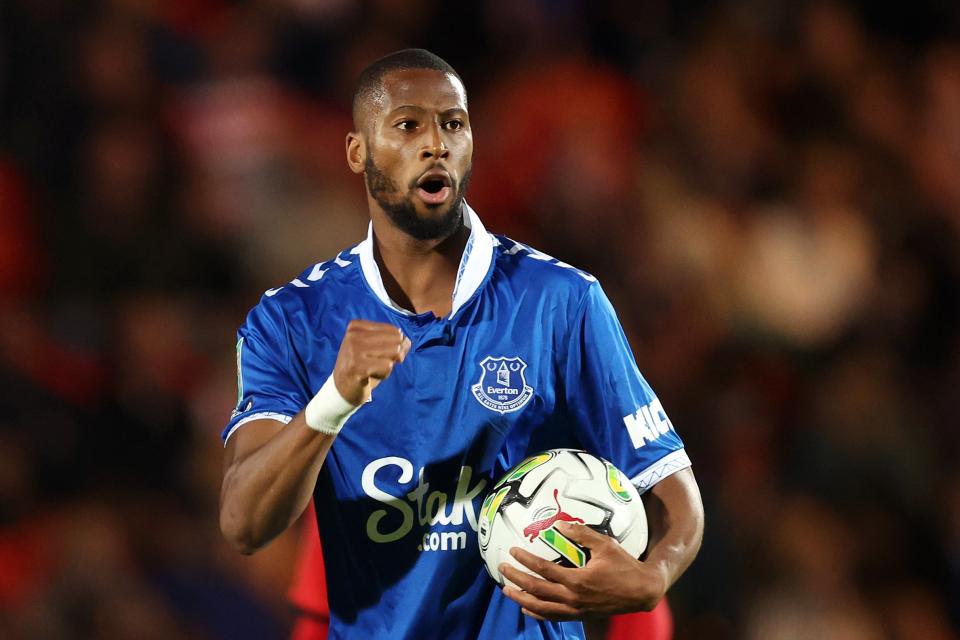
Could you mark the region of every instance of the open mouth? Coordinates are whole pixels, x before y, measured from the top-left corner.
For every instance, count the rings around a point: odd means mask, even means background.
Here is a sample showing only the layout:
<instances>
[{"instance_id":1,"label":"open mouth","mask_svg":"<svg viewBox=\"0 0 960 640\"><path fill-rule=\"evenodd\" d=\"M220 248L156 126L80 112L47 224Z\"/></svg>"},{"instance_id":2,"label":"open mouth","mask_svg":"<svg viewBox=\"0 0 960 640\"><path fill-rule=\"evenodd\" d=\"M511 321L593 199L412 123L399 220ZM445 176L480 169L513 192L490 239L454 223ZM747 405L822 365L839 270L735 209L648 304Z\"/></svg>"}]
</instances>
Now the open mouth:
<instances>
[{"instance_id":1,"label":"open mouth","mask_svg":"<svg viewBox=\"0 0 960 640\"><path fill-rule=\"evenodd\" d=\"M425 203L433 205L440 204L446 201L452 192L450 177L445 172L438 170L434 170L426 173L418 180L416 191L418 195Z\"/></svg>"},{"instance_id":2,"label":"open mouth","mask_svg":"<svg viewBox=\"0 0 960 640\"><path fill-rule=\"evenodd\" d=\"M444 181L440 179L428 179L419 185L419 189L420 188L430 194L435 194L445 187Z\"/></svg>"}]
</instances>

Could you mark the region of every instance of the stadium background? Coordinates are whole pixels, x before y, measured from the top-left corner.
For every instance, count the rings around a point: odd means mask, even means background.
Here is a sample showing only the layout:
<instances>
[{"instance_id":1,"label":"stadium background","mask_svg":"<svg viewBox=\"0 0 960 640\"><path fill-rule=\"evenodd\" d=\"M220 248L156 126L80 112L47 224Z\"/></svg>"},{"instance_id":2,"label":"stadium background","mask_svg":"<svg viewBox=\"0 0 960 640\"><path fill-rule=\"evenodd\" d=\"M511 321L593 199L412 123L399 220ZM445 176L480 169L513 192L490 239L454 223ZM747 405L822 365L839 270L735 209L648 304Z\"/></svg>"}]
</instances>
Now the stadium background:
<instances>
[{"instance_id":1,"label":"stadium background","mask_svg":"<svg viewBox=\"0 0 960 640\"><path fill-rule=\"evenodd\" d=\"M960 407L960 5L952 1L844 4L839 2L502 0L484 2L305 0L8 0L0 4L0 638L265 638L282 636L295 535L286 535L257 557L243 558L222 543L215 518L222 455L218 434L234 401L234 330L261 293L361 237L366 224L361 182L345 168L342 149L352 82L365 63L392 49L423 45L451 61L467 82L477 145L470 200L490 226L599 275L619 311L640 362L688 444L705 500L708 526L701 556L671 594L680 639L947 639L960 630Z\"/></svg>"}]
</instances>

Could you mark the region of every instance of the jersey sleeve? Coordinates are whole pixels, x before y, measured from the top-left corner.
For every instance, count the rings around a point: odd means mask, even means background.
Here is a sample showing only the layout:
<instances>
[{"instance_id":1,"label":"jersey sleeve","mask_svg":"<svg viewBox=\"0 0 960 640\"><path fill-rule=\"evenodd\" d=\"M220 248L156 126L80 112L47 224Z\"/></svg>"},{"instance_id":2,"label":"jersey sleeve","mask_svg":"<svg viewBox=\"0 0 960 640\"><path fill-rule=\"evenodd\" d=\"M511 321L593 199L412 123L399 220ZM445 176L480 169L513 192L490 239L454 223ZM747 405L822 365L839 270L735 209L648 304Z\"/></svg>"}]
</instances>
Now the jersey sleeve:
<instances>
[{"instance_id":1,"label":"jersey sleeve","mask_svg":"<svg viewBox=\"0 0 960 640\"><path fill-rule=\"evenodd\" d=\"M238 331L236 347L238 402L221 436L224 443L242 425L253 420L272 419L287 424L309 401L296 379L292 364L286 323L278 307L262 302L249 313L245 322Z\"/></svg>"},{"instance_id":2,"label":"jersey sleeve","mask_svg":"<svg viewBox=\"0 0 960 640\"><path fill-rule=\"evenodd\" d=\"M565 393L567 406L574 420L577 436L588 450L607 459L627 475L642 494L662 479L691 465L683 444L661 403L639 371L626 337L614 310L599 283L593 282L580 305L571 329L565 371Z\"/></svg>"}]
</instances>

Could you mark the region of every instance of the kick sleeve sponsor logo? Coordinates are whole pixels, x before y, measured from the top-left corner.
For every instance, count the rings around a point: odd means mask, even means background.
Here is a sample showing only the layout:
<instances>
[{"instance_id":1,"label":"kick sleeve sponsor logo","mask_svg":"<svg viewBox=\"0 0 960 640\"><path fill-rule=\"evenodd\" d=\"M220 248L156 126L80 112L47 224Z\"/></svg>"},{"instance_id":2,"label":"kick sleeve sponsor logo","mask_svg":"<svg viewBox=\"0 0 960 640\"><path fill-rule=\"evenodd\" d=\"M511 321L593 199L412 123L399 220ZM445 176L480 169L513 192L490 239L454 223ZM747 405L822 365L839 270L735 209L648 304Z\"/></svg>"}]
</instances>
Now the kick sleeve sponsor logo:
<instances>
[{"instance_id":1,"label":"kick sleeve sponsor logo","mask_svg":"<svg viewBox=\"0 0 960 640\"><path fill-rule=\"evenodd\" d=\"M674 428L666 414L659 399L655 397L650 403L641 407L635 412L623 417L624 422L634 447L639 449L649 442L653 442Z\"/></svg>"}]
</instances>

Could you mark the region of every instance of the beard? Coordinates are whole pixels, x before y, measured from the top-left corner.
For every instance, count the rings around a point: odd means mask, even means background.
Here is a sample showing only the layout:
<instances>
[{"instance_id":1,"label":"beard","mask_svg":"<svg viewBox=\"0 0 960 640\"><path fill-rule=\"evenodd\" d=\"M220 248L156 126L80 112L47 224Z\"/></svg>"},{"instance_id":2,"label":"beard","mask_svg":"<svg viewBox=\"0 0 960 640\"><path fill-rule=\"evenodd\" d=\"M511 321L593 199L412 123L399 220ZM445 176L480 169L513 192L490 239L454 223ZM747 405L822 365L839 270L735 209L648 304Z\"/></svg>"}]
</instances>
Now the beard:
<instances>
[{"instance_id":1,"label":"beard","mask_svg":"<svg viewBox=\"0 0 960 640\"><path fill-rule=\"evenodd\" d=\"M457 185L454 197L447 210L434 217L423 217L417 213L412 197L412 192L416 187L416 180L410 182L406 193L401 192L396 183L376 166L369 148L365 164L365 182L371 196L399 229L417 240L423 241L445 239L454 233L462 225L464 198L466 189L469 183L472 167L468 167L466 172ZM427 205L432 209L438 205Z\"/></svg>"}]
</instances>

